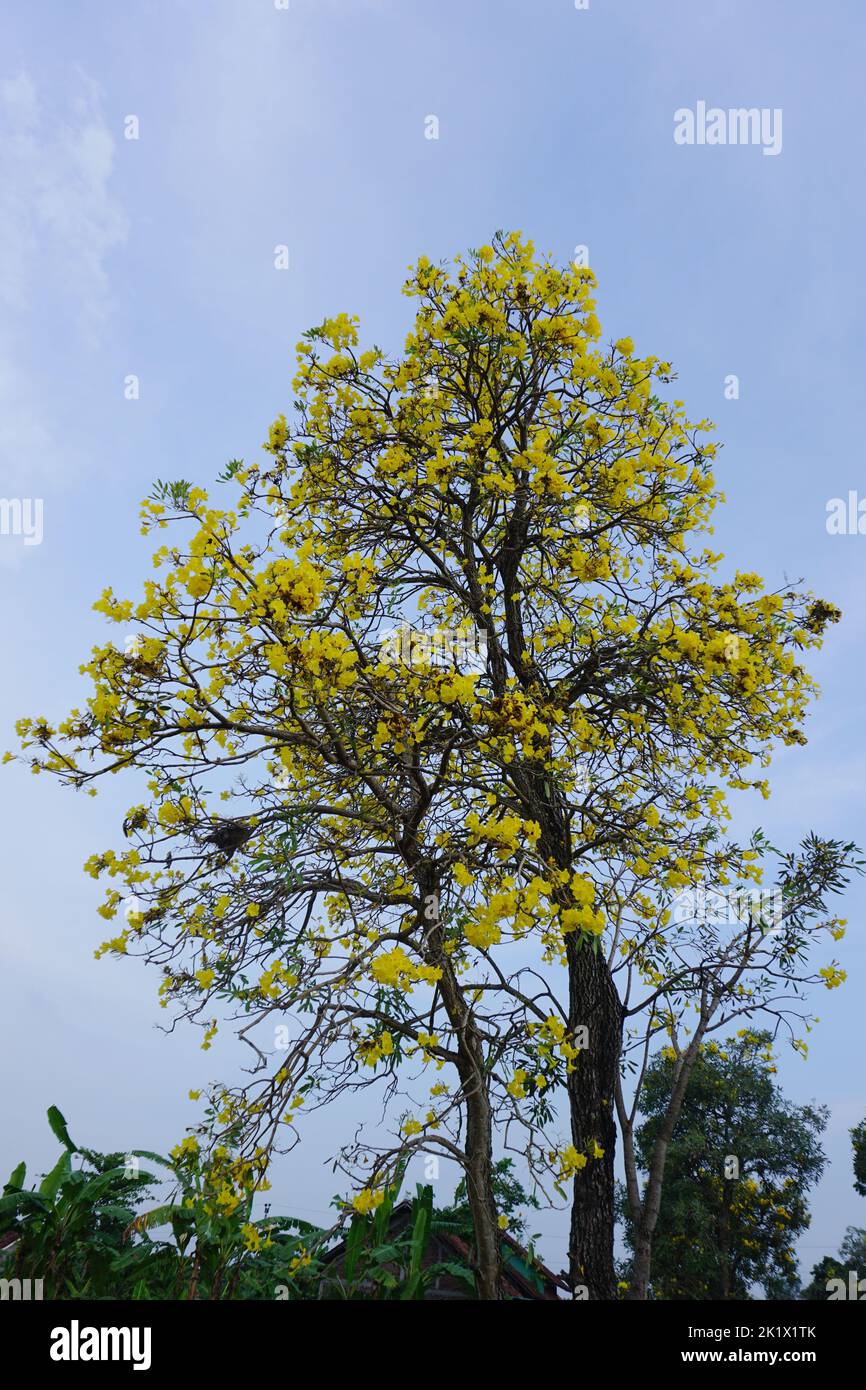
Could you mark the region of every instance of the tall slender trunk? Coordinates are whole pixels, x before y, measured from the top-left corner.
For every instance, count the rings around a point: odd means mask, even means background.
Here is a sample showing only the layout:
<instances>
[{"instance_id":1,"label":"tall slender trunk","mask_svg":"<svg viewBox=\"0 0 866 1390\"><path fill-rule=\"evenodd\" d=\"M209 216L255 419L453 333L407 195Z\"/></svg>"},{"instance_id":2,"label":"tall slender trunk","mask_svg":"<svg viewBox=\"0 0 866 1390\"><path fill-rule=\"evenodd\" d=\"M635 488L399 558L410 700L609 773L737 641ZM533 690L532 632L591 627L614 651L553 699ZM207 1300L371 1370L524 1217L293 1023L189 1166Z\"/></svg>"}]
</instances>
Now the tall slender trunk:
<instances>
[{"instance_id":1,"label":"tall slender trunk","mask_svg":"<svg viewBox=\"0 0 866 1390\"><path fill-rule=\"evenodd\" d=\"M631 1283L629 1291L629 1298L636 1301L647 1301L648 1291L651 1272L652 1250L652 1234L647 1228L645 1223L641 1222L635 1233L635 1240Z\"/></svg>"},{"instance_id":2,"label":"tall slender trunk","mask_svg":"<svg viewBox=\"0 0 866 1390\"><path fill-rule=\"evenodd\" d=\"M650 1276L652 1247L652 1233L648 1231L644 1221L644 1209L640 1186L634 1142L634 1115L627 1112L621 1079L618 1078L616 1090L616 1104L623 1146L623 1157L626 1180L626 1190L632 1226L633 1250L632 1271L628 1298L646 1298ZM635 1294L635 1288L641 1289L641 1293Z\"/></svg>"},{"instance_id":3,"label":"tall slender trunk","mask_svg":"<svg viewBox=\"0 0 866 1390\"><path fill-rule=\"evenodd\" d=\"M474 1239L473 1264L477 1295L480 1300L498 1300L502 1298L501 1238L492 1183L493 1167L492 1118L486 1087L477 1085L477 1067L474 1061L465 1074L463 1060L458 1064L466 1106L466 1180L467 1196L472 1216Z\"/></svg>"},{"instance_id":4,"label":"tall slender trunk","mask_svg":"<svg viewBox=\"0 0 866 1390\"><path fill-rule=\"evenodd\" d=\"M572 1032L584 1025L588 1030L588 1048L582 1051L568 1082L572 1141L578 1152L590 1152L593 1139L605 1151L601 1159L591 1159L574 1177L569 1244L569 1270L572 1289L585 1288L591 1300L615 1300L616 1293L613 1251L615 1212L615 1186L614 1163L616 1140L614 1109L622 1031L622 1008L606 962L585 940L579 948L574 936L567 939L569 986L569 1028Z\"/></svg>"},{"instance_id":5,"label":"tall slender trunk","mask_svg":"<svg viewBox=\"0 0 866 1390\"><path fill-rule=\"evenodd\" d=\"M650 1169L642 1197L639 1188L633 1138L633 1120L626 1113L621 1086L617 1083L617 1105L623 1136L627 1191L634 1239L632 1271L628 1296L631 1301L647 1301L651 1273L652 1243L659 1216L668 1148L677 1123L706 1027L704 1014L691 1042L683 1055L664 1117L653 1147Z\"/></svg>"},{"instance_id":6,"label":"tall slender trunk","mask_svg":"<svg viewBox=\"0 0 866 1390\"><path fill-rule=\"evenodd\" d=\"M493 1186L493 1128L483 1043L448 962L440 983L446 1008L455 1031L458 1056L457 1065L466 1113L464 1168L468 1201L472 1219L474 1243L471 1261L479 1300L499 1300L502 1296L501 1238Z\"/></svg>"},{"instance_id":7,"label":"tall slender trunk","mask_svg":"<svg viewBox=\"0 0 866 1390\"><path fill-rule=\"evenodd\" d=\"M472 1219L474 1243L472 1263L478 1300L500 1300L502 1296L501 1236L493 1186L493 1127L484 1042L444 946L442 928L438 914L430 921L422 915L419 920L426 958L442 970L439 986L445 1008L454 1033L457 1055L457 1067L466 1114L464 1167L468 1202ZM438 885L430 875L420 872L422 901L438 900Z\"/></svg>"}]
</instances>

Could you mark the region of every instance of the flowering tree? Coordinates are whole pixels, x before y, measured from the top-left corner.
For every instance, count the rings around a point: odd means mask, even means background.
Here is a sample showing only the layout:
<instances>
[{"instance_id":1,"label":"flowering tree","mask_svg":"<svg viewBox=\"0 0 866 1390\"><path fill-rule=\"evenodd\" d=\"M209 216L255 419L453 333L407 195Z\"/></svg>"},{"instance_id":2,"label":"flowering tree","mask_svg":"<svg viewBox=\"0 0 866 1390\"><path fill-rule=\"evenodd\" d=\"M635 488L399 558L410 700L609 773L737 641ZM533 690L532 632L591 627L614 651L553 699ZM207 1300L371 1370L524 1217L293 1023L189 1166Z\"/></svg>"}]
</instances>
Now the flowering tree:
<instances>
[{"instance_id":1,"label":"flowering tree","mask_svg":"<svg viewBox=\"0 0 866 1390\"><path fill-rule=\"evenodd\" d=\"M33 764L80 788L120 770L143 770L148 792L124 820L131 847L93 856L90 872L116 879L102 911L110 918L133 893L127 924L106 949L142 954L162 969L161 1002L214 1032L219 1006L234 1006L258 1069L253 1085L217 1096L217 1115L265 1148L295 1130L299 1113L346 1086L396 1080L399 1062L448 1070L424 1116L404 1118L397 1146L447 1147L464 1166L474 1225L479 1294L498 1296L498 1221L491 1181L494 1123L518 1117L532 1162L572 1185L570 1277L594 1298L613 1298L615 1098L624 1010L601 940L607 924L600 897L612 862L666 890L693 885L719 856L711 843L726 815L726 788L760 787L773 740L797 744L812 684L798 659L839 613L804 593L766 593L753 573L716 581L717 556L697 543L716 503L712 442L657 390L671 381L670 366L622 339L603 347L588 268L558 269L513 233L442 269L421 258L405 289L419 304L400 359L359 347L356 321L340 313L299 343L293 419L273 422L263 461L231 464L223 478L240 488L234 507L218 507L198 486L162 484L144 506L144 530L173 531L137 604L106 593L96 607L135 635L95 651L87 667L95 693L57 729L41 718L18 726ZM568 1143L540 1140L557 1086L567 1101ZM376 1164L357 1201L375 1205L382 1179ZM417 647L392 638L401 623L426 637ZM266 1029L283 1028L275 1063Z\"/></svg>"}]
</instances>

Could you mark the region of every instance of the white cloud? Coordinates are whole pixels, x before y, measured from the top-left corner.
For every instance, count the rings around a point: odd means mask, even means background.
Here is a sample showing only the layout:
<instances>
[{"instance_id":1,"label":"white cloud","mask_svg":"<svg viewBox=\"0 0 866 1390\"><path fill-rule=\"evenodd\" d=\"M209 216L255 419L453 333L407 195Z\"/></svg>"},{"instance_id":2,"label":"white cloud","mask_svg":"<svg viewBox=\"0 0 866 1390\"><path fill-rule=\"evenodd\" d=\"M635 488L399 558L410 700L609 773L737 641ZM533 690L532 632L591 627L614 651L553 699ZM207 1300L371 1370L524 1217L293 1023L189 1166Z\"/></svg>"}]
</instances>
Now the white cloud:
<instances>
[{"instance_id":1,"label":"white cloud","mask_svg":"<svg viewBox=\"0 0 866 1390\"><path fill-rule=\"evenodd\" d=\"M0 83L0 296L12 310L27 311L34 291L47 283L76 311L81 329L90 336L106 316L110 304L105 259L127 236L127 221L109 186L116 145L101 113L98 89L85 74L78 72L65 109L47 114L30 74L25 72Z\"/></svg>"},{"instance_id":2,"label":"white cloud","mask_svg":"<svg viewBox=\"0 0 866 1390\"><path fill-rule=\"evenodd\" d=\"M81 349L93 350L101 340L112 305L106 259L127 237L128 222L110 186L116 144L101 111L98 87L83 73L76 70L66 91L41 92L27 71L0 81L0 310L0 495L37 496L47 480L70 476L72 459L57 386L58 369L68 382ZM6 543L3 560L18 558L19 547Z\"/></svg>"}]
</instances>

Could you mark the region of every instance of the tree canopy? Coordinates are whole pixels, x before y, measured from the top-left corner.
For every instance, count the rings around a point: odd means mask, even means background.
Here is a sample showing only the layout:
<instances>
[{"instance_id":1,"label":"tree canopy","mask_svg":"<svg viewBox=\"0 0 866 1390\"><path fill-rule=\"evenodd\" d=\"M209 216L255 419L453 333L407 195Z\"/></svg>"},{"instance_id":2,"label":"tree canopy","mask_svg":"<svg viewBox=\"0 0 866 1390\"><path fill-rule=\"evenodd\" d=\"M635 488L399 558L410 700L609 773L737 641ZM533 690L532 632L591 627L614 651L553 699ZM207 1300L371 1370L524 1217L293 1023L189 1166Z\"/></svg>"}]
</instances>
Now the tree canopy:
<instances>
[{"instance_id":1,"label":"tree canopy","mask_svg":"<svg viewBox=\"0 0 866 1390\"><path fill-rule=\"evenodd\" d=\"M380 1201L389 1173L416 1147L452 1157L465 1168L482 1293L498 1289L497 1207L491 1181L494 1129L523 1154L536 1182L572 1186L571 1279L612 1298L614 1107L624 1008L602 943L620 883L661 940L655 900L707 880L761 882L760 851L724 841L729 790L760 789L774 744L799 745L814 685L801 660L840 614L832 605L789 587L770 593L752 571L717 577L721 557L706 543L718 494L709 421L692 422L670 392L671 365L622 337L603 345L588 268L558 268L514 232L442 268L421 257L405 288L418 307L399 358L360 344L356 320L340 312L298 343L293 410L271 424L262 460L231 462L221 478L236 494L226 505L185 481L160 483L142 508L143 532L163 538L137 601L105 591L95 607L129 635L95 650L84 667L93 694L59 724L24 718L18 727L31 766L93 793L102 775L131 772L140 788L123 821L128 844L92 855L88 872L110 881L102 915L126 920L101 950L143 957L159 970L161 1004L202 1029L205 1048L227 1014L251 1052L251 1084L213 1087L207 1124L240 1133L248 1162L296 1139L304 1115L348 1088L383 1087L394 1118L393 1143L377 1149L366 1138L343 1155L363 1207ZM651 984L658 965L642 945L632 964ZM564 1094L568 1134L558 1133L555 1092ZM826 983L845 977L831 961Z\"/></svg>"}]
</instances>

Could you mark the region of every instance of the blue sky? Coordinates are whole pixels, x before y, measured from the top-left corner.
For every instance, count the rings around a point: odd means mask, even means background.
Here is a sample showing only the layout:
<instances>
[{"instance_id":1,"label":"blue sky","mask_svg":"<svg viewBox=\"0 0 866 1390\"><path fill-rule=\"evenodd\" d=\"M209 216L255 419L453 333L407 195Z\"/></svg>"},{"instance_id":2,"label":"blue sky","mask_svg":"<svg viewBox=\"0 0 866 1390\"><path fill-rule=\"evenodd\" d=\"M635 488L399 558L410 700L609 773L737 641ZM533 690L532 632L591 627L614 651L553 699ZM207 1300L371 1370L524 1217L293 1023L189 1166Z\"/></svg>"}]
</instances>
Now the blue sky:
<instances>
[{"instance_id":1,"label":"blue sky","mask_svg":"<svg viewBox=\"0 0 866 1390\"><path fill-rule=\"evenodd\" d=\"M585 244L597 276L603 330L674 361L691 415L714 418L724 445L718 473L728 497L715 537L733 565L762 572L770 586L801 577L845 612L813 668L825 692L808 725L809 744L777 759L769 804L742 804L741 819L786 845L810 830L862 840L866 753L862 733L864 536L826 534L827 500L865 487L861 429L864 353L862 65L866 9L856 0L818 6L811 0L591 0L586 11L562 0L296 0L155 0L130 6L36 0L0 17L0 497L44 500L43 543L0 534L0 604L6 677L0 690L0 744L12 747L11 722L22 714L58 715L84 695L77 667L105 629L89 607L106 583L132 594L148 570L148 543L138 536L136 506L157 476L209 483L231 457L251 456L290 397L291 349L304 328L341 309L360 314L365 338L399 350L410 308L399 292L405 268L422 252L437 260L516 226L564 262ZM169 1146L195 1117L186 1089L233 1068L232 1047L201 1053L194 1037L156 1032L155 977L135 963L95 962L97 886L80 869L90 852L116 843L118 814L131 800L122 785L83 801L12 766L2 776L3 1116L0 1171L26 1156L40 1170L54 1152L43 1111L57 1102L82 1141L96 1146ZM789 1097L832 1105L826 1146L833 1164L813 1201L814 1222L801 1247L804 1267L837 1247L846 1223L866 1224L866 1206L853 1192L847 1129L863 1116L864 890L856 884L845 901L851 928L839 951L848 984L814 1002L822 1018L808 1062L784 1056L779 1074ZM769 158L755 145L676 145L673 112L697 105L782 109L782 152ZM283 1168L274 1207L320 1216L339 1183L322 1162L350 1119L325 1118ZM538 1220L553 1265L565 1257L565 1218L551 1213ZM290 269L274 269L274 246L289 247ZM739 400L724 399L728 375L739 376ZM139 399L125 400L124 379L139 377ZM427 116L439 118L439 139L425 139ZM139 139L123 137L128 116L138 117Z\"/></svg>"}]
</instances>

